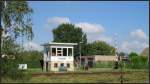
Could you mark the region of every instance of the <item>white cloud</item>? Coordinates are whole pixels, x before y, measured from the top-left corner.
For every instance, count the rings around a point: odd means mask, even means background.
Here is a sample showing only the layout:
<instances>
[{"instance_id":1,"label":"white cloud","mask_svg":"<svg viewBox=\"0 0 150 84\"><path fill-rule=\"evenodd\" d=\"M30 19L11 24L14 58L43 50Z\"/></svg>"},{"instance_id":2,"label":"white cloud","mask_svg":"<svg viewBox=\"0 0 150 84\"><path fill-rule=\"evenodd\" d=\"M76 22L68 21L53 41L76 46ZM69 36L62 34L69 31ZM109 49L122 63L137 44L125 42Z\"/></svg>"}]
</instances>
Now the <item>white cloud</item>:
<instances>
[{"instance_id":1,"label":"white cloud","mask_svg":"<svg viewBox=\"0 0 150 84\"><path fill-rule=\"evenodd\" d=\"M134 38L141 40L147 39L148 38L146 34L144 33L142 29L136 29L136 30L131 32L130 35Z\"/></svg>"},{"instance_id":2,"label":"white cloud","mask_svg":"<svg viewBox=\"0 0 150 84\"><path fill-rule=\"evenodd\" d=\"M101 26L103 25L98 24L94 24L86 22L82 22L75 24L76 26L82 28L83 31L87 33L103 33L105 31L103 27Z\"/></svg>"},{"instance_id":3,"label":"white cloud","mask_svg":"<svg viewBox=\"0 0 150 84\"><path fill-rule=\"evenodd\" d=\"M48 24L53 25L57 25L65 23L70 23L70 19L66 17L51 17L53 18L48 18L47 20Z\"/></svg>"},{"instance_id":4,"label":"white cloud","mask_svg":"<svg viewBox=\"0 0 150 84\"><path fill-rule=\"evenodd\" d=\"M24 45L25 50L33 50L42 51L42 46L41 46L38 44L34 42L28 42L24 44Z\"/></svg>"},{"instance_id":5,"label":"white cloud","mask_svg":"<svg viewBox=\"0 0 150 84\"><path fill-rule=\"evenodd\" d=\"M149 47L149 45L148 36L144 33L142 29L137 29L134 31L130 32L130 36L133 38L127 41L123 41L119 47L119 51L127 52L128 53L132 52L141 53L141 52L144 48Z\"/></svg>"},{"instance_id":6,"label":"white cloud","mask_svg":"<svg viewBox=\"0 0 150 84\"><path fill-rule=\"evenodd\" d=\"M85 22L78 22L80 23L75 23L75 26L78 27L82 28L82 30L86 33L103 33L105 30L102 25L98 24L96 24ZM65 23L72 23L68 17L50 17L52 18L48 18L47 21L48 24L46 25L47 28L51 28L48 26L49 25L54 28L59 25Z\"/></svg>"},{"instance_id":7,"label":"white cloud","mask_svg":"<svg viewBox=\"0 0 150 84\"><path fill-rule=\"evenodd\" d=\"M149 46L150 45L144 42L136 41L137 40L133 41L125 41L121 44L119 49L121 50L119 51L128 52L126 53L134 52L141 53L141 51L145 48Z\"/></svg>"}]
</instances>

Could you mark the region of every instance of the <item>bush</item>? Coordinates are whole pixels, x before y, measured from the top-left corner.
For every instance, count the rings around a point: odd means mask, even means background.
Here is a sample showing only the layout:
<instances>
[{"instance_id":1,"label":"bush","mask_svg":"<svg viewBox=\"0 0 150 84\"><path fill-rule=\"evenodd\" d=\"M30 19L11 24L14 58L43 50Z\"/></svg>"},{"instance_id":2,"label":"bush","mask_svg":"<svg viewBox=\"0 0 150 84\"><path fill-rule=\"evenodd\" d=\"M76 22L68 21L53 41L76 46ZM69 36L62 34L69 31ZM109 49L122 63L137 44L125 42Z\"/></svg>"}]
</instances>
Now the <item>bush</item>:
<instances>
[{"instance_id":1,"label":"bush","mask_svg":"<svg viewBox=\"0 0 150 84\"><path fill-rule=\"evenodd\" d=\"M99 61L95 63L93 67L96 68L113 68L114 64L114 62L110 61L105 62L103 61Z\"/></svg>"},{"instance_id":2,"label":"bush","mask_svg":"<svg viewBox=\"0 0 150 84\"><path fill-rule=\"evenodd\" d=\"M27 64L27 67L30 68L41 68L40 60L43 59L42 56L43 55L42 52L34 51L24 51L24 53L23 51L21 55L22 61L21 63Z\"/></svg>"},{"instance_id":3,"label":"bush","mask_svg":"<svg viewBox=\"0 0 150 84\"><path fill-rule=\"evenodd\" d=\"M6 58L2 59L3 66L2 69L2 76L6 78L9 78L13 80L20 80L29 79L29 77L26 72L25 74L24 71L18 69L18 64L19 64L21 60L17 58L15 59L9 59Z\"/></svg>"},{"instance_id":4,"label":"bush","mask_svg":"<svg viewBox=\"0 0 150 84\"><path fill-rule=\"evenodd\" d=\"M138 54L134 53L130 53L129 58L131 62L132 63L126 63L126 68L139 69L148 69L148 58L143 56L139 56Z\"/></svg>"},{"instance_id":5,"label":"bush","mask_svg":"<svg viewBox=\"0 0 150 84\"><path fill-rule=\"evenodd\" d=\"M31 61L25 61L21 63L27 64L27 67L30 68L41 68L40 60L35 60Z\"/></svg>"}]
</instances>

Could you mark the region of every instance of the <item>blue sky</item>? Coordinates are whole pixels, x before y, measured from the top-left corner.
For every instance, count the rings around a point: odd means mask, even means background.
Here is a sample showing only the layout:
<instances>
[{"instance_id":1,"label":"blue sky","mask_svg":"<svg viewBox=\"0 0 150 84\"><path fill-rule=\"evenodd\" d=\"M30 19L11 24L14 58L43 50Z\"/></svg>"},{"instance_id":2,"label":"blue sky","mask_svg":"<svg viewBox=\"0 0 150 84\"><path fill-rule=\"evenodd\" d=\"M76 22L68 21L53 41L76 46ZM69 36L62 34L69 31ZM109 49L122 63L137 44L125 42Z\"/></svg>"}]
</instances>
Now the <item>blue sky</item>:
<instances>
[{"instance_id":1,"label":"blue sky","mask_svg":"<svg viewBox=\"0 0 150 84\"><path fill-rule=\"evenodd\" d=\"M150 45L149 44L148 38L149 40L149 13L148 9L149 9L148 1L118 1L105 1L107 2L101 1L71 1L29 1L29 5L33 8L34 12L32 16L33 24L33 29L35 36L32 42L27 43L36 47L39 47L40 44L53 40L52 32L51 30L57 27L59 24L64 23L72 23L76 25L77 26L82 27L83 31L87 34L88 38L88 42L91 42L95 40L103 40L112 45L114 45L114 34L117 33L117 37L116 37L118 45L119 50L122 51L129 52L133 51L137 52L141 52L142 49ZM140 46L134 46L137 45L140 44ZM37 48L40 49L42 48Z\"/></svg>"}]
</instances>

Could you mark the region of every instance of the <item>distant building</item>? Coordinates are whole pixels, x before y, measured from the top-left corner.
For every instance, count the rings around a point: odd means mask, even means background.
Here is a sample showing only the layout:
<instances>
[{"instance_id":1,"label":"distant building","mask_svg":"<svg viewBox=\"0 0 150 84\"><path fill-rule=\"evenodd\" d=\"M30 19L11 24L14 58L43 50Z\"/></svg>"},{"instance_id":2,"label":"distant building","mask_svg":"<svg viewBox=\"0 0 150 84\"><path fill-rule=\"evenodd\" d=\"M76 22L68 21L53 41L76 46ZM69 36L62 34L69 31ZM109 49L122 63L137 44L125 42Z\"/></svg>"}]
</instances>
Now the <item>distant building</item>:
<instances>
[{"instance_id":1,"label":"distant building","mask_svg":"<svg viewBox=\"0 0 150 84\"><path fill-rule=\"evenodd\" d=\"M146 48L145 47L141 53L142 56L148 56L149 58L149 47Z\"/></svg>"},{"instance_id":2,"label":"distant building","mask_svg":"<svg viewBox=\"0 0 150 84\"><path fill-rule=\"evenodd\" d=\"M44 69L50 71L60 71L62 68L67 70L68 71L74 71L75 67L74 66L74 46L78 44L76 43L46 43L41 46L44 46L44 54L43 58L44 62Z\"/></svg>"},{"instance_id":3,"label":"distant building","mask_svg":"<svg viewBox=\"0 0 150 84\"><path fill-rule=\"evenodd\" d=\"M82 65L86 65L86 63L89 67L93 67L94 63L98 61L103 61L101 62L108 61L115 61L113 62L118 61L118 58L116 56L112 56L108 55L110 56L102 55L94 55L92 56L81 56L81 63Z\"/></svg>"}]
</instances>

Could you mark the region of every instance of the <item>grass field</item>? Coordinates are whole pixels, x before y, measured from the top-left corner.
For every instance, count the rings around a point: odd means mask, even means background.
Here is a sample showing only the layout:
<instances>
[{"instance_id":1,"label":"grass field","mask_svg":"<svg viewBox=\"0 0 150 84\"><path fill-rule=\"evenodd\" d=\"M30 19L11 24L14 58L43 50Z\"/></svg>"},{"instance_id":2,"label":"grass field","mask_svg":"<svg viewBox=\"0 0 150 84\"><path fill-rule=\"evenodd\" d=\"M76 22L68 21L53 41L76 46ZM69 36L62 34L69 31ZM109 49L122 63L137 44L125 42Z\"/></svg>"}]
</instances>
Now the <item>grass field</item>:
<instances>
[{"instance_id":1,"label":"grass field","mask_svg":"<svg viewBox=\"0 0 150 84\"><path fill-rule=\"evenodd\" d=\"M120 83L120 75L119 70L114 70L110 68L95 68L93 69L89 69L91 70L84 72L86 71L80 71L64 73L60 73L46 72L42 72L42 70L40 69L30 69L26 72L29 72L33 74L37 74L40 73L40 75L34 75L34 76L32 75L30 80L26 81L15 81L8 79L3 80L3 82L18 82L35 83ZM148 75L148 70L138 69L130 70L132 69L126 69L122 72L124 72L123 77L123 82L126 83L148 83L149 76ZM50 75L47 75L48 73ZM45 73L46 75L44 75Z\"/></svg>"}]
</instances>

